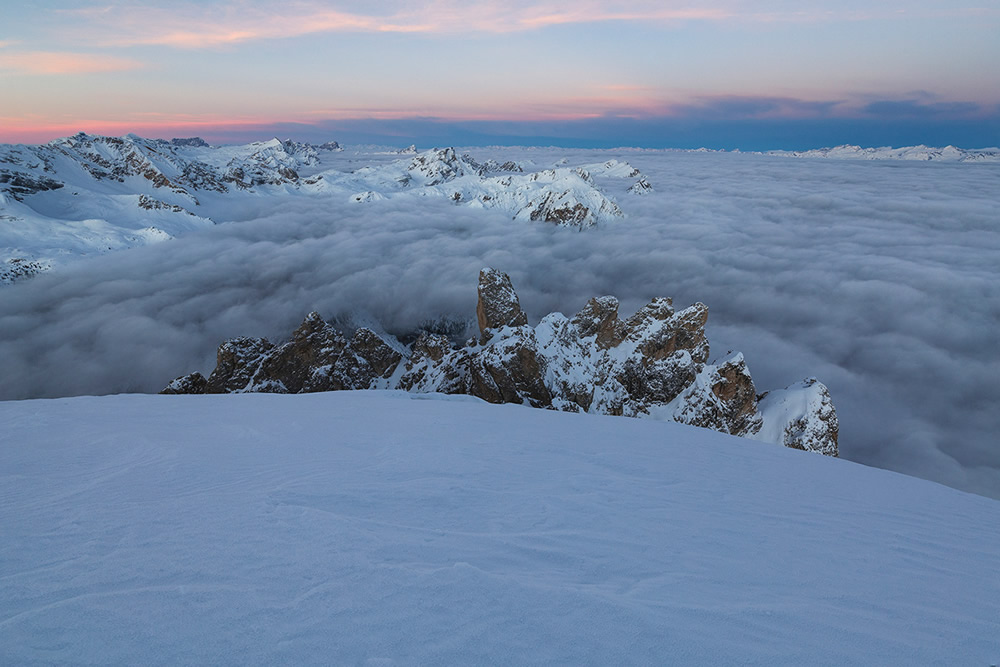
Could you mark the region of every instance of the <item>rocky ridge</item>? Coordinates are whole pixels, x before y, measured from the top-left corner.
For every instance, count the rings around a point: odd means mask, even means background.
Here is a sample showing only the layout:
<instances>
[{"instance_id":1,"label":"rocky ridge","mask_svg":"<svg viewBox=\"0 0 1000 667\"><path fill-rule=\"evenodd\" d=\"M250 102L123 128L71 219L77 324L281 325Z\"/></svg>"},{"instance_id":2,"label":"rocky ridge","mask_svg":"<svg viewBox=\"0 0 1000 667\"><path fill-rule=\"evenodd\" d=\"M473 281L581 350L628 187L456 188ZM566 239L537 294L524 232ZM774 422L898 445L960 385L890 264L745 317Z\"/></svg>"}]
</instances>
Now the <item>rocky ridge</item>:
<instances>
[{"instance_id":1,"label":"rocky ridge","mask_svg":"<svg viewBox=\"0 0 1000 667\"><path fill-rule=\"evenodd\" d=\"M477 314L480 335L459 346L443 335L423 331L409 347L362 326L347 337L313 311L293 334L291 340L278 346L262 338L234 338L220 345L216 367L207 378L197 372L175 379L162 392L172 394L264 392L293 393L347 389L387 389L472 395L493 403L517 403L543 408L674 421L837 457L838 421L827 388L813 378L781 390L758 394L742 354L731 353L713 362L709 360L709 346L704 330L709 310L701 302L677 311L669 298L656 298L626 320L619 319L617 298L606 296L592 299L572 318L553 312L531 328L508 276L494 269L483 269L479 276Z\"/></svg>"}]
</instances>

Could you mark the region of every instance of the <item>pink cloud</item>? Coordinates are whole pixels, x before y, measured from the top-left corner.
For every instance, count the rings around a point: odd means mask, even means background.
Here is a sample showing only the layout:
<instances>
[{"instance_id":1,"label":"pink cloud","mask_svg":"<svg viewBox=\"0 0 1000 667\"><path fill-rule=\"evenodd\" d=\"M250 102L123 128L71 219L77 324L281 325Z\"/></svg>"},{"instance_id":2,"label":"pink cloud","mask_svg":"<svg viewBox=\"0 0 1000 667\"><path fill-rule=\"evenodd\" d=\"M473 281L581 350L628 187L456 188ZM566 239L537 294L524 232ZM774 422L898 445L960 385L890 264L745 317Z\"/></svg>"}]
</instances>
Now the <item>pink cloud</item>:
<instances>
[{"instance_id":1,"label":"pink cloud","mask_svg":"<svg viewBox=\"0 0 1000 667\"><path fill-rule=\"evenodd\" d=\"M368 10L369 5L361 5L357 11L330 9L329 4L311 1L277 5L270 3L241 3L238 7L185 4L172 5L169 9L147 6L106 7L66 11L80 18L94 20L97 31L104 32L103 45L161 45L182 48L211 48L254 40L287 38L320 32L503 33L531 30L563 24L625 20L668 21L693 20L720 20L733 15L724 9L694 7L676 2L640 0L595 2L591 0L543 0L536 2L518 0L502 3L483 0L440 0L386 14L377 14Z\"/></svg>"},{"instance_id":2,"label":"pink cloud","mask_svg":"<svg viewBox=\"0 0 1000 667\"><path fill-rule=\"evenodd\" d=\"M0 72L35 75L58 75L92 73L129 70L142 67L142 63L129 59L105 55L63 52L39 51L0 51Z\"/></svg>"}]
</instances>

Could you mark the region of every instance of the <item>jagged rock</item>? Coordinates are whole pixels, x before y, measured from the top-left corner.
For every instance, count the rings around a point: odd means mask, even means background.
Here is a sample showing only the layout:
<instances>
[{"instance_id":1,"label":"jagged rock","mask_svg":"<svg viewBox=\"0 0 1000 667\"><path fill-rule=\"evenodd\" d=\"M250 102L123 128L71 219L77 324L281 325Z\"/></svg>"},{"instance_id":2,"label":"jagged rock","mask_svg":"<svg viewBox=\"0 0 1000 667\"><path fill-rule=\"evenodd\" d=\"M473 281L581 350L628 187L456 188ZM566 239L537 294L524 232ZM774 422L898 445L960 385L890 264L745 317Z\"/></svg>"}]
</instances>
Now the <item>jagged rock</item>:
<instances>
[{"instance_id":1,"label":"jagged rock","mask_svg":"<svg viewBox=\"0 0 1000 667\"><path fill-rule=\"evenodd\" d=\"M424 186L432 186L441 184L471 173L476 173L476 167L459 157L452 147L437 149L422 153L413 158L407 169L410 179L422 181Z\"/></svg>"},{"instance_id":2,"label":"jagged rock","mask_svg":"<svg viewBox=\"0 0 1000 667\"><path fill-rule=\"evenodd\" d=\"M466 394L475 395L473 387L473 359L474 351L470 348L451 350L447 338L438 334L428 334L417 339L413 347L413 353L409 359L397 385L400 389L420 393L437 392L449 394ZM489 394L495 397L494 403L499 401L499 392ZM481 396L485 400L490 400L485 396Z\"/></svg>"},{"instance_id":3,"label":"jagged rock","mask_svg":"<svg viewBox=\"0 0 1000 667\"><path fill-rule=\"evenodd\" d=\"M580 338L595 336L595 343L599 348L604 349L616 346L621 343L624 335L624 325L618 318L618 300L610 295L591 299L584 308L570 322L576 328L577 334Z\"/></svg>"},{"instance_id":4,"label":"jagged rock","mask_svg":"<svg viewBox=\"0 0 1000 667\"><path fill-rule=\"evenodd\" d=\"M654 190L645 177L642 177L627 189L629 193L637 195L644 195L652 192Z\"/></svg>"},{"instance_id":5,"label":"jagged rock","mask_svg":"<svg viewBox=\"0 0 1000 667\"><path fill-rule=\"evenodd\" d=\"M46 271L50 269L50 264L47 262L41 262L24 258L11 258L0 264L0 285L10 284L26 280L38 274Z\"/></svg>"},{"instance_id":6,"label":"jagged rock","mask_svg":"<svg viewBox=\"0 0 1000 667\"><path fill-rule=\"evenodd\" d=\"M305 319L298 329L293 333L292 340L276 349L262 359L259 373L257 377L259 382L266 382L274 386L280 385L288 393L298 393L302 391L321 391L333 388L324 384L324 377L322 373L317 373L313 370L334 364L348 343L341 333L323 321L319 314L313 311Z\"/></svg>"},{"instance_id":7,"label":"jagged rock","mask_svg":"<svg viewBox=\"0 0 1000 667\"><path fill-rule=\"evenodd\" d=\"M359 328L349 341L336 329L324 321L317 312L311 312L293 334L292 340L279 346L274 346L265 339L240 337L227 341L220 346L217 356L217 366L208 379L204 393L262 392L291 393L372 388L375 381L390 376L403 357L370 329Z\"/></svg>"},{"instance_id":8,"label":"jagged rock","mask_svg":"<svg viewBox=\"0 0 1000 667\"><path fill-rule=\"evenodd\" d=\"M642 357L648 363L673 356L679 350L684 350L689 352L693 361L697 363L705 363L709 356L709 346L704 331L708 315L707 305L697 303L675 314L670 299L658 297L634 315L625 323L626 338L637 344Z\"/></svg>"},{"instance_id":9,"label":"jagged rock","mask_svg":"<svg viewBox=\"0 0 1000 667\"><path fill-rule=\"evenodd\" d=\"M169 383L160 393L163 394L203 394L207 393L208 381L200 372L194 372L193 373L177 378Z\"/></svg>"},{"instance_id":10,"label":"jagged rock","mask_svg":"<svg viewBox=\"0 0 1000 667\"><path fill-rule=\"evenodd\" d=\"M0 169L0 192L8 192L15 200L23 201L24 197L44 191L56 190L64 187L63 183L44 176L35 176L23 172Z\"/></svg>"},{"instance_id":11,"label":"jagged rock","mask_svg":"<svg viewBox=\"0 0 1000 667\"><path fill-rule=\"evenodd\" d=\"M172 205L148 196L144 194L139 194L137 204L141 208L147 210L165 210L177 213L186 213L193 215L180 206Z\"/></svg>"},{"instance_id":12,"label":"jagged rock","mask_svg":"<svg viewBox=\"0 0 1000 667\"><path fill-rule=\"evenodd\" d=\"M229 393L249 391L261 391L261 385L253 382L258 369L266 354L274 348L273 344L262 338L238 337L225 342L218 347L216 368L209 376L205 393Z\"/></svg>"},{"instance_id":13,"label":"jagged rock","mask_svg":"<svg viewBox=\"0 0 1000 667\"><path fill-rule=\"evenodd\" d=\"M568 192L559 193L547 192L541 200L530 205L529 218L533 221L543 221L568 226L583 226L590 217L590 210L580 202L572 200Z\"/></svg>"},{"instance_id":14,"label":"jagged rock","mask_svg":"<svg viewBox=\"0 0 1000 667\"><path fill-rule=\"evenodd\" d=\"M396 387L407 391L473 395L492 403L515 403L560 410L671 420L832 456L837 456L838 420L827 388L814 379L759 396L742 355L731 353L719 361L709 364L709 346L704 330L709 310L701 302L676 312L669 298L656 298L623 322L618 315L618 299L608 296L591 299L572 319L555 312L543 318L536 328L530 328L508 275L487 267L480 272L477 311L481 340L472 339L465 347L454 348L446 335L425 331L414 337L405 361L398 340L391 343L365 327L356 330L349 341L316 313L310 313L288 342L276 347L263 339L236 338L219 347L218 366L206 381L198 373L173 380L163 393L201 393L254 391L295 392Z\"/></svg>"},{"instance_id":15,"label":"jagged rock","mask_svg":"<svg viewBox=\"0 0 1000 667\"><path fill-rule=\"evenodd\" d=\"M778 443L788 447L833 456L838 456L839 422L827 387L813 377L783 389L767 392L759 397L758 402L763 421L762 429L753 437L759 440Z\"/></svg>"},{"instance_id":16,"label":"jagged rock","mask_svg":"<svg viewBox=\"0 0 1000 667\"><path fill-rule=\"evenodd\" d=\"M752 436L761 429L761 417L757 410L756 391L742 355L737 353L717 364L705 366L692 381L667 407L675 421L741 436Z\"/></svg>"},{"instance_id":17,"label":"jagged rock","mask_svg":"<svg viewBox=\"0 0 1000 667\"><path fill-rule=\"evenodd\" d=\"M486 346L474 357L474 362L471 366L471 385L469 393L494 403L521 403L537 407L550 407L552 402L551 395L543 380L543 368L539 359L536 339L533 330L525 324L507 329L492 345Z\"/></svg>"},{"instance_id":18,"label":"jagged rock","mask_svg":"<svg viewBox=\"0 0 1000 667\"><path fill-rule=\"evenodd\" d=\"M527 324L527 318L521 309L517 295L507 274L490 268L484 268L480 273L478 287L477 319L481 333L485 336L488 329L496 329L507 326L521 326Z\"/></svg>"},{"instance_id":19,"label":"jagged rock","mask_svg":"<svg viewBox=\"0 0 1000 667\"><path fill-rule=\"evenodd\" d=\"M434 362L439 362L447 354L451 351L450 342L446 335L422 332L413 344L412 349L411 360L416 361L426 357Z\"/></svg>"},{"instance_id":20,"label":"jagged rock","mask_svg":"<svg viewBox=\"0 0 1000 667\"><path fill-rule=\"evenodd\" d=\"M388 378L402 359L402 355L390 346L376 334L367 328L360 328L355 333L349 343L331 369L330 378L333 389L371 389L375 380Z\"/></svg>"},{"instance_id":21,"label":"jagged rock","mask_svg":"<svg viewBox=\"0 0 1000 667\"><path fill-rule=\"evenodd\" d=\"M206 148L211 147L209 143L199 137L193 137L189 138L172 138L169 142L171 145L189 147L199 147Z\"/></svg>"}]
</instances>

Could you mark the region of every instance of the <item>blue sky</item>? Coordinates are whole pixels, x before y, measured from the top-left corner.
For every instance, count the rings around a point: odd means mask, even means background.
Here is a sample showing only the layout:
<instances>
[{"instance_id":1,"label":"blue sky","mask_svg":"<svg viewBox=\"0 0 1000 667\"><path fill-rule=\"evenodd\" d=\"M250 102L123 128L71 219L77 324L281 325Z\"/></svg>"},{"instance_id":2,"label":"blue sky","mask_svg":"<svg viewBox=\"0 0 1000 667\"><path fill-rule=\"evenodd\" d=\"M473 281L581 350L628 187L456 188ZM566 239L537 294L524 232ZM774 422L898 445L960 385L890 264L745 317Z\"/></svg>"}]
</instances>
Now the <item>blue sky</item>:
<instances>
[{"instance_id":1,"label":"blue sky","mask_svg":"<svg viewBox=\"0 0 1000 667\"><path fill-rule=\"evenodd\" d=\"M240 141L278 135L301 139L430 144L537 143L578 146L640 145L653 147L802 148L841 143L892 145L923 143L980 147L1000 144L1000 2L885 1L881 2L786 2L779 0L710 2L549 0L381 2L303 0L279 4L254 0L202 2L127 1L73 2L48 0L29 4L5 2L0 12L0 141L44 141L78 131L155 136L200 135L215 141Z\"/></svg>"}]
</instances>

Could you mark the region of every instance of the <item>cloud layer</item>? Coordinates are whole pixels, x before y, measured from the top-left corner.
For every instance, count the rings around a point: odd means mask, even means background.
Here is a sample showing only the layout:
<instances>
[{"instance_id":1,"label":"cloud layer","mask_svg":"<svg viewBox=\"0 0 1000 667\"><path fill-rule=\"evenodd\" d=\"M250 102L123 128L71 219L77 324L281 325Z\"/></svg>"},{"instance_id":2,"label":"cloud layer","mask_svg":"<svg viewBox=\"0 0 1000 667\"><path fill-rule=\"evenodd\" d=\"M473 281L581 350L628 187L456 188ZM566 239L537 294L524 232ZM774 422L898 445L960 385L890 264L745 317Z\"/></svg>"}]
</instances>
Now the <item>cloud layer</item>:
<instances>
[{"instance_id":1,"label":"cloud layer","mask_svg":"<svg viewBox=\"0 0 1000 667\"><path fill-rule=\"evenodd\" d=\"M628 219L591 233L578 233L433 201L393 200L362 206L308 197L265 199L258 216L156 246L100 258L1 292L0 301L0 398L157 390L178 374L213 368L215 345L234 335L286 336L310 309L328 316L361 312L400 332L438 315L468 318L474 313L476 272L486 264L508 271L534 320L550 311L576 312L591 295L615 294L627 314L655 295L670 295L681 306L700 300L710 307L709 335L715 355L734 348L743 351L760 389L777 388L813 374L828 384L840 414L842 456L1000 497L1000 415L1000 362L995 331L1000 315L1000 235L995 225L1000 216L1000 169L990 165L846 163L728 155L637 152L621 155L645 173L657 192L644 198L619 197ZM528 158L542 166L564 155L579 164L608 158L609 154L531 150L481 152L481 156Z\"/></svg>"}]
</instances>

